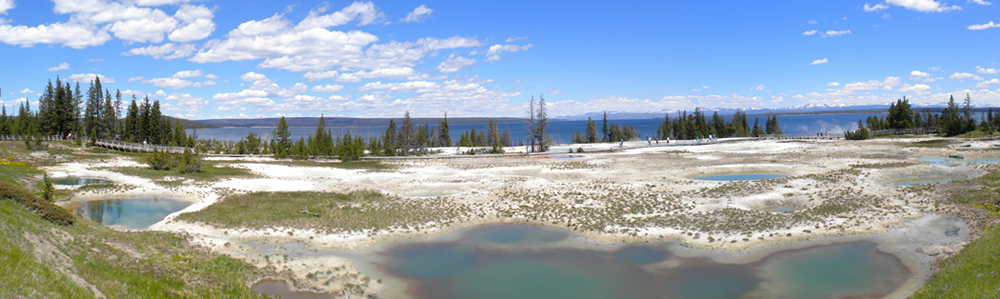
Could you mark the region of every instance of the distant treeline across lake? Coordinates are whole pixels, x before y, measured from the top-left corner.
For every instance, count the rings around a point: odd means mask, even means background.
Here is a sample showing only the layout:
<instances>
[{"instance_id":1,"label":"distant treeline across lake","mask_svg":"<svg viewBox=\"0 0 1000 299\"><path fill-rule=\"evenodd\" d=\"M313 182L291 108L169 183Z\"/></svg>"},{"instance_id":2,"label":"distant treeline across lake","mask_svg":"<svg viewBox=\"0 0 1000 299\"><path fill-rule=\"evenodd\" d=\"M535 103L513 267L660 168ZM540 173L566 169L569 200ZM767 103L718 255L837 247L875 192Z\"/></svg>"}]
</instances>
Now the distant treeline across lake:
<instances>
[{"instance_id":1,"label":"distant treeline across lake","mask_svg":"<svg viewBox=\"0 0 1000 299\"><path fill-rule=\"evenodd\" d=\"M857 129L858 120L863 120L871 115L883 116L887 113L867 113L863 114L828 114L806 115L778 115L779 126L785 134L816 134L823 131L832 134L841 134L845 131ZM188 130L188 134L197 134L197 139L231 140L236 142L252 132L261 136L269 136L277 123L262 127L240 127ZM551 120L549 130L552 139L561 144L571 143L573 133L577 131L582 133L586 130L587 120L564 121ZM373 136L382 136L388 125L387 121L382 125L349 126L331 125L326 126L334 136L342 136L347 132L367 138ZM662 118L656 119L640 119L608 120L609 124L626 125L633 127L642 136L640 139L656 135L656 130L662 122ZM474 128L478 132L487 130L487 121L479 123L465 123L449 119L449 132L453 142L459 140L460 135ZM497 123L501 132L508 127L515 144L526 141L527 131L525 122L509 121ZM291 139L307 138L315 133L316 126L308 127L290 127ZM766 120L766 116L758 116L761 127ZM751 115L748 119L751 127L755 118ZM594 119L600 131L601 119ZM437 123L428 126L437 131ZM730 121L732 117L725 117L726 121ZM397 121L397 128L402 124Z\"/></svg>"}]
</instances>

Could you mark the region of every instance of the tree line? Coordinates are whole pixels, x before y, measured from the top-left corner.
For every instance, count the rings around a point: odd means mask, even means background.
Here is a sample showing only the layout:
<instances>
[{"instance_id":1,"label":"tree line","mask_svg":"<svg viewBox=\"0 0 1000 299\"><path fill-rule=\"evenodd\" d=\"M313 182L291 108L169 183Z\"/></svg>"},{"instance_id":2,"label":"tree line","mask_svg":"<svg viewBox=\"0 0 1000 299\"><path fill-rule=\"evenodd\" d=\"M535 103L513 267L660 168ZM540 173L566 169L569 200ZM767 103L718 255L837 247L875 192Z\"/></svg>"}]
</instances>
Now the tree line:
<instances>
[{"instance_id":1,"label":"tree line","mask_svg":"<svg viewBox=\"0 0 1000 299\"><path fill-rule=\"evenodd\" d=\"M57 77L55 84L50 80L39 98L37 111L32 111L29 100L21 104L16 116L8 115L5 104L0 109L0 134L37 136L42 135L56 135L67 138L87 136L92 142L98 139L112 139L130 142L143 142L155 144L193 147L195 143L195 136L187 136L184 126L176 118L171 125L171 118L162 115L159 100L151 102L147 96L139 102L133 94L126 116L122 117L123 100L120 89L113 93L103 87L99 78L95 78L84 95L78 82L73 86Z\"/></svg>"},{"instance_id":2,"label":"tree line","mask_svg":"<svg viewBox=\"0 0 1000 299\"><path fill-rule=\"evenodd\" d=\"M962 104L956 103L954 96L950 96L947 106L938 113L934 113L926 108L922 111L914 111L908 99L904 98L900 99L890 105L887 115L883 116L870 115L864 121L858 120L858 130L845 132L845 138L854 140L867 139L871 137L870 130L877 130L923 128L928 128L943 136L954 136L978 130L989 132L1000 130L1000 111L995 112L991 108L977 119L973 110L972 97L967 93Z\"/></svg>"}]
</instances>

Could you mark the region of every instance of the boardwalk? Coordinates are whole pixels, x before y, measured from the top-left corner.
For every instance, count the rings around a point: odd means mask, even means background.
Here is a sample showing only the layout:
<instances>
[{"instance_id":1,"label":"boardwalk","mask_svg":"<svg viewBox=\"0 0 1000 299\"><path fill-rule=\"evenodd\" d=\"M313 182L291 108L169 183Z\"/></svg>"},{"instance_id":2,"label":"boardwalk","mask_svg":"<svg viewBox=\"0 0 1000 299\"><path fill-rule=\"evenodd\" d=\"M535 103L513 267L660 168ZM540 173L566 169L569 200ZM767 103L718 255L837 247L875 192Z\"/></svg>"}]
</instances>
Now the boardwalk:
<instances>
[{"instance_id":1,"label":"boardwalk","mask_svg":"<svg viewBox=\"0 0 1000 299\"><path fill-rule=\"evenodd\" d=\"M100 140L100 139L95 142L96 147L97 146L115 150L130 152L151 152L155 150L160 151L164 151L174 153L183 153L185 148L186 147L156 145L148 144L132 143L109 140Z\"/></svg>"}]
</instances>

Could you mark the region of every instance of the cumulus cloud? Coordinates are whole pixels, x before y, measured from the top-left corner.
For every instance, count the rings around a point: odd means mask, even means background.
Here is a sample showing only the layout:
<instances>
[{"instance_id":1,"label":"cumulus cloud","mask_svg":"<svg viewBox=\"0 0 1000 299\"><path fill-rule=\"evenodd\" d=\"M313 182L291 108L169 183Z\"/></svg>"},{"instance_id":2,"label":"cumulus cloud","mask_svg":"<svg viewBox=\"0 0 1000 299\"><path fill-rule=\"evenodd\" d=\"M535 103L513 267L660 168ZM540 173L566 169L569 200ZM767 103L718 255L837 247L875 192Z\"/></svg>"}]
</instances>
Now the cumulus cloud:
<instances>
[{"instance_id":1,"label":"cumulus cloud","mask_svg":"<svg viewBox=\"0 0 1000 299\"><path fill-rule=\"evenodd\" d=\"M310 90L313 92L317 92L334 93L340 91L344 89L344 87L345 86L333 84L335 85L319 85L315 86Z\"/></svg>"},{"instance_id":2,"label":"cumulus cloud","mask_svg":"<svg viewBox=\"0 0 1000 299\"><path fill-rule=\"evenodd\" d=\"M411 68L407 67L397 67L395 68L382 68L369 71L359 71L351 73L342 73L338 75L336 81L338 82L355 83L359 82L363 79L371 79L382 78L399 79L417 75L417 72Z\"/></svg>"},{"instance_id":3,"label":"cumulus cloud","mask_svg":"<svg viewBox=\"0 0 1000 299\"><path fill-rule=\"evenodd\" d=\"M992 4L993 3L983 0L969 0L969 2L976 3L976 4L988 6Z\"/></svg>"},{"instance_id":4,"label":"cumulus cloud","mask_svg":"<svg viewBox=\"0 0 1000 299\"><path fill-rule=\"evenodd\" d=\"M977 72L977 73L984 74L998 74L998 70L994 68L983 68L979 66L976 66Z\"/></svg>"},{"instance_id":5,"label":"cumulus cloud","mask_svg":"<svg viewBox=\"0 0 1000 299\"><path fill-rule=\"evenodd\" d=\"M869 12L878 11L876 10L886 9L890 6L880 3L874 5L871 5L866 3L863 7L864 11Z\"/></svg>"},{"instance_id":6,"label":"cumulus cloud","mask_svg":"<svg viewBox=\"0 0 1000 299\"><path fill-rule=\"evenodd\" d=\"M990 22L985 24L981 24L969 25L966 29L973 30L981 30L1000 27L1000 24L995 24L994 22L990 21Z\"/></svg>"},{"instance_id":7,"label":"cumulus cloud","mask_svg":"<svg viewBox=\"0 0 1000 299\"><path fill-rule=\"evenodd\" d=\"M835 87L840 86L840 83L836 82L831 82L826 85L829 87Z\"/></svg>"},{"instance_id":8,"label":"cumulus cloud","mask_svg":"<svg viewBox=\"0 0 1000 299\"><path fill-rule=\"evenodd\" d=\"M809 30L804 32L803 31L802 35L809 36L814 35L819 32L816 30Z\"/></svg>"},{"instance_id":9,"label":"cumulus cloud","mask_svg":"<svg viewBox=\"0 0 1000 299\"><path fill-rule=\"evenodd\" d=\"M487 52L486 55L488 62L494 62L500 60L500 54L503 52L516 52L530 49L534 45L530 44L521 46L509 44L505 45L496 44L490 47Z\"/></svg>"},{"instance_id":10,"label":"cumulus cloud","mask_svg":"<svg viewBox=\"0 0 1000 299\"><path fill-rule=\"evenodd\" d=\"M925 12L945 12L955 10L961 10L962 8L956 5L949 6L938 1L932 0L887 0L883 3L877 4L873 6L865 3L864 10L868 12L875 11L881 9L887 9L891 5L902 7L907 9Z\"/></svg>"},{"instance_id":11,"label":"cumulus cloud","mask_svg":"<svg viewBox=\"0 0 1000 299\"><path fill-rule=\"evenodd\" d=\"M189 42L206 38L214 31L213 15L209 9L202 5L197 6L184 4L172 15L158 8L152 8L166 4L181 4L189 1L146 0L138 1L122 1L90 0L86 1L64 0L53 0L55 5L53 11L58 14L69 14L69 21L37 25L33 27L22 25L0 24L0 40L8 44L29 47L35 44L57 44L78 49L93 46L102 45L113 37L117 38L127 43L142 42L158 43L168 38L174 41ZM9 0L0 0L0 8L2 3Z\"/></svg>"},{"instance_id":12,"label":"cumulus cloud","mask_svg":"<svg viewBox=\"0 0 1000 299\"><path fill-rule=\"evenodd\" d=\"M904 92L915 92L919 94L920 93L930 89L930 86L923 84L916 84L914 85L909 85L898 89L899 91Z\"/></svg>"},{"instance_id":13,"label":"cumulus cloud","mask_svg":"<svg viewBox=\"0 0 1000 299\"><path fill-rule=\"evenodd\" d=\"M916 70L914 70L910 72L910 76L913 77L928 77L931 75L928 73Z\"/></svg>"},{"instance_id":14,"label":"cumulus cloud","mask_svg":"<svg viewBox=\"0 0 1000 299\"><path fill-rule=\"evenodd\" d=\"M47 68L48 71L52 72L62 70L66 70L70 68L70 65L67 63L62 63L58 65L53 67Z\"/></svg>"},{"instance_id":15,"label":"cumulus cloud","mask_svg":"<svg viewBox=\"0 0 1000 299\"><path fill-rule=\"evenodd\" d=\"M202 87L208 85L215 85L216 82L209 80L201 82L195 82L187 80L175 78L155 78L151 79L142 81L142 83L151 84L157 87L163 88L180 89L188 87Z\"/></svg>"},{"instance_id":16,"label":"cumulus cloud","mask_svg":"<svg viewBox=\"0 0 1000 299\"><path fill-rule=\"evenodd\" d=\"M562 94L565 92L559 88L550 88L547 90L549 94L555 95Z\"/></svg>"},{"instance_id":17,"label":"cumulus cloud","mask_svg":"<svg viewBox=\"0 0 1000 299\"><path fill-rule=\"evenodd\" d=\"M826 58L821 59L815 60L810 63L810 65L815 65L824 64L828 63L828 59Z\"/></svg>"},{"instance_id":18,"label":"cumulus cloud","mask_svg":"<svg viewBox=\"0 0 1000 299\"><path fill-rule=\"evenodd\" d=\"M996 79L998 78L993 78L993 79L985 81L980 82L975 85L977 89L978 88L989 88L990 85L996 84L1000 84L1000 80Z\"/></svg>"},{"instance_id":19,"label":"cumulus cloud","mask_svg":"<svg viewBox=\"0 0 1000 299\"><path fill-rule=\"evenodd\" d=\"M265 75L253 72L249 72L240 76L240 79L244 81L254 81L263 80L267 79Z\"/></svg>"},{"instance_id":20,"label":"cumulus cloud","mask_svg":"<svg viewBox=\"0 0 1000 299\"><path fill-rule=\"evenodd\" d=\"M20 93L24 94L30 93L34 93L36 92L29 89L30 88L26 88L20 91Z\"/></svg>"},{"instance_id":21,"label":"cumulus cloud","mask_svg":"<svg viewBox=\"0 0 1000 299\"><path fill-rule=\"evenodd\" d=\"M276 84L262 75L250 72L240 77L244 80L251 79L255 79L249 88L238 92L216 94L212 99L218 107L218 110L228 111L233 110L246 110L248 106L253 106L260 110L274 110L283 108L273 98L291 98L307 91L308 87L302 83L297 83L289 88L284 88Z\"/></svg>"},{"instance_id":22,"label":"cumulus cloud","mask_svg":"<svg viewBox=\"0 0 1000 299\"><path fill-rule=\"evenodd\" d=\"M126 81L129 82L139 81L143 80L143 76L138 76L136 77L131 77Z\"/></svg>"},{"instance_id":23,"label":"cumulus cloud","mask_svg":"<svg viewBox=\"0 0 1000 299\"><path fill-rule=\"evenodd\" d=\"M332 80L337 78L339 73L336 71L314 72L310 71L305 73L302 77L310 81L328 80Z\"/></svg>"},{"instance_id":24,"label":"cumulus cloud","mask_svg":"<svg viewBox=\"0 0 1000 299\"><path fill-rule=\"evenodd\" d=\"M200 112L203 108L209 104L209 100L189 94L183 93L173 93L163 97L164 101L161 101L161 109L168 112L181 113L186 113L190 115L193 115ZM162 91L158 91L160 94Z\"/></svg>"},{"instance_id":25,"label":"cumulus cloud","mask_svg":"<svg viewBox=\"0 0 1000 299\"><path fill-rule=\"evenodd\" d=\"M0 0L0 15L6 15L8 10L12 9L16 7L13 0Z\"/></svg>"},{"instance_id":26,"label":"cumulus cloud","mask_svg":"<svg viewBox=\"0 0 1000 299\"><path fill-rule=\"evenodd\" d=\"M756 86L758 87L751 88L751 90L754 90L761 91L765 89L765 87L762 83L761 85Z\"/></svg>"},{"instance_id":27,"label":"cumulus cloud","mask_svg":"<svg viewBox=\"0 0 1000 299\"><path fill-rule=\"evenodd\" d=\"M425 18L430 16L433 10L428 8L426 5L421 5L407 15L405 18L401 19L402 22L408 22L406 23L415 22L420 22Z\"/></svg>"},{"instance_id":28,"label":"cumulus cloud","mask_svg":"<svg viewBox=\"0 0 1000 299\"><path fill-rule=\"evenodd\" d=\"M895 87L900 86L903 78L898 77L894 77L890 76L883 80L873 80L858 82L854 82L844 85L843 89L849 92L857 90L874 90L878 89L891 90Z\"/></svg>"},{"instance_id":29,"label":"cumulus cloud","mask_svg":"<svg viewBox=\"0 0 1000 299\"><path fill-rule=\"evenodd\" d=\"M158 46L150 46L139 48L133 48L126 52L120 53L125 56L142 55L150 56L155 59L163 59L167 60L185 57L192 55L197 49L194 45L188 44L179 44L168 43Z\"/></svg>"},{"instance_id":30,"label":"cumulus cloud","mask_svg":"<svg viewBox=\"0 0 1000 299\"><path fill-rule=\"evenodd\" d=\"M981 81L984 79L983 78L973 74L965 72L961 73L956 72L948 77L951 79L960 79L958 80L964 79L968 79L970 78L976 81Z\"/></svg>"},{"instance_id":31,"label":"cumulus cloud","mask_svg":"<svg viewBox=\"0 0 1000 299\"><path fill-rule=\"evenodd\" d=\"M823 37L827 37L838 36L847 34L851 34L851 30L829 30L825 32L824 32L822 36Z\"/></svg>"},{"instance_id":32,"label":"cumulus cloud","mask_svg":"<svg viewBox=\"0 0 1000 299\"><path fill-rule=\"evenodd\" d=\"M170 77L173 78L177 79L181 78L188 78L199 77L203 76L203 72L200 70L187 70L185 71L179 71Z\"/></svg>"},{"instance_id":33,"label":"cumulus cloud","mask_svg":"<svg viewBox=\"0 0 1000 299\"><path fill-rule=\"evenodd\" d=\"M453 73L458 71L462 68L474 65L476 61L475 59L466 58L458 56L451 54L447 59L437 66L437 69L442 73Z\"/></svg>"},{"instance_id":34,"label":"cumulus cloud","mask_svg":"<svg viewBox=\"0 0 1000 299\"><path fill-rule=\"evenodd\" d=\"M92 81L96 78L99 78L102 83L116 83L112 77L107 77L103 75L99 74L89 73L82 73L80 74L74 74L68 77L68 79L77 82L81 82L86 83Z\"/></svg>"}]
</instances>

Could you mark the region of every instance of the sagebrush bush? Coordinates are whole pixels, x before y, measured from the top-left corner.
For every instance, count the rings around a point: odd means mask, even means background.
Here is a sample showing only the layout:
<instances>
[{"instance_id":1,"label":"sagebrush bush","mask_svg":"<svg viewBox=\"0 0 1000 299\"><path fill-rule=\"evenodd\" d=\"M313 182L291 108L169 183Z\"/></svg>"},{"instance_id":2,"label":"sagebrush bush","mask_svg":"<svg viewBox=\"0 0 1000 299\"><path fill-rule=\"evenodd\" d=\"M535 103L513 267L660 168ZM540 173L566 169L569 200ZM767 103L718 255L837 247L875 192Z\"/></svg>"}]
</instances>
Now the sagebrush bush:
<instances>
[{"instance_id":1,"label":"sagebrush bush","mask_svg":"<svg viewBox=\"0 0 1000 299\"><path fill-rule=\"evenodd\" d=\"M40 215L42 218L54 223L62 225L72 225L76 218L68 211L52 203L48 202L32 193L9 183L0 182L0 198L11 200L27 208Z\"/></svg>"}]
</instances>

